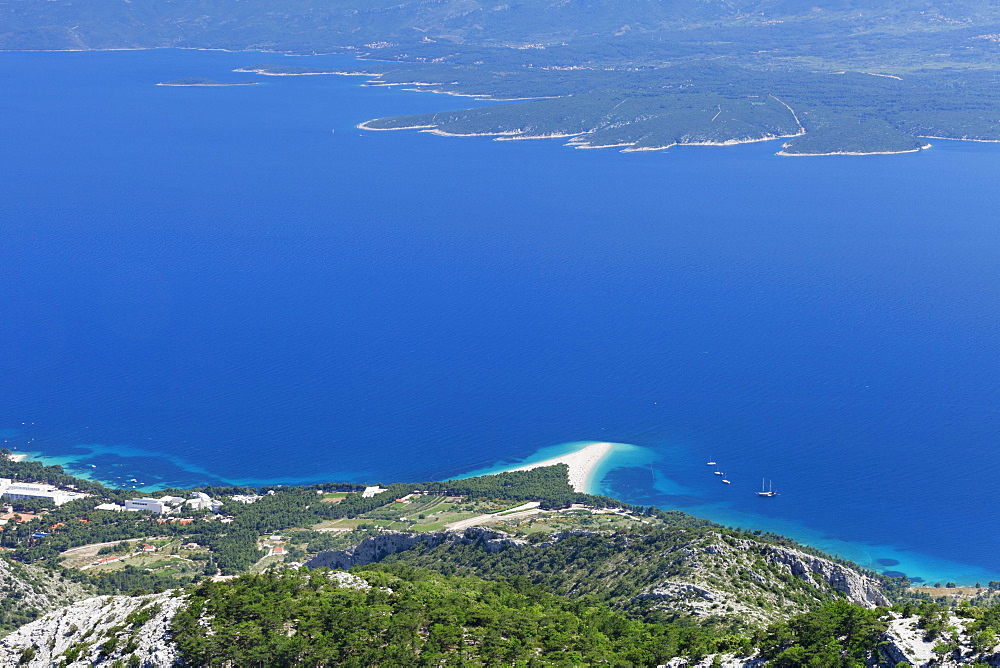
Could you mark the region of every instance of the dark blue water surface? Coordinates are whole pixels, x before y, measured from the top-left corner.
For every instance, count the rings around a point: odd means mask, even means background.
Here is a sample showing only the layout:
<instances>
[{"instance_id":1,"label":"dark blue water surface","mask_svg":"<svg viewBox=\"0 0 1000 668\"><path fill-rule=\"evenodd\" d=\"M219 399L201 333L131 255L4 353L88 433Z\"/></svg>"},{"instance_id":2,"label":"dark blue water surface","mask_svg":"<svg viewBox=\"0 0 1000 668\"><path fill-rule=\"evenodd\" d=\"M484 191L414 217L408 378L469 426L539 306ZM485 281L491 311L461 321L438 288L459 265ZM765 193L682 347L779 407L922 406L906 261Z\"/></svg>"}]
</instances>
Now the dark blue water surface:
<instances>
[{"instance_id":1,"label":"dark blue water surface","mask_svg":"<svg viewBox=\"0 0 1000 668\"><path fill-rule=\"evenodd\" d=\"M147 486L338 480L377 481L436 479L530 455L540 448L578 440L620 441L644 447L656 461L609 473L603 490L634 502L686 509L728 523L782 531L884 570L958 581L1000 579L997 458L1000 285L1000 147L935 140L932 150L898 156L778 158L778 143L633 154L565 149L559 142L440 138L419 132L359 132L354 124L378 116L468 107L468 99L359 86L359 78L263 77L230 73L234 67L262 62L305 62L275 55L184 51L0 54L0 426L9 446L37 453L112 484ZM158 81L190 76L260 80L258 87L157 88ZM782 496L757 498L761 478L772 479ZM714 459L733 484L722 486L704 462Z\"/></svg>"}]
</instances>

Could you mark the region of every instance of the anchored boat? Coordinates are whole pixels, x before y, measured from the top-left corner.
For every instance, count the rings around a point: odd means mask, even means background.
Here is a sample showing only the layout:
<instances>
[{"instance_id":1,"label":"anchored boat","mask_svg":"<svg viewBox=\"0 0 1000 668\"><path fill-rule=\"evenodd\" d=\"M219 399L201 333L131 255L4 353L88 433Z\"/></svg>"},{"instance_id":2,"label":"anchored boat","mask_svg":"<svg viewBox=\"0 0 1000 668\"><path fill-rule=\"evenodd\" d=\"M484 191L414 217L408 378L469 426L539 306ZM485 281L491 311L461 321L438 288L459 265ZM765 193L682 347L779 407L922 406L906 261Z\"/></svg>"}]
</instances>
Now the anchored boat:
<instances>
[{"instance_id":1,"label":"anchored boat","mask_svg":"<svg viewBox=\"0 0 1000 668\"><path fill-rule=\"evenodd\" d=\"M764 479L762 479L762 490L756 493L758 496L765 497L770 497L777 496L778 492L774 491L772 486L771 481L767 481L768 483L766 491L764 485Z\"/></svg>"}]
</instances>

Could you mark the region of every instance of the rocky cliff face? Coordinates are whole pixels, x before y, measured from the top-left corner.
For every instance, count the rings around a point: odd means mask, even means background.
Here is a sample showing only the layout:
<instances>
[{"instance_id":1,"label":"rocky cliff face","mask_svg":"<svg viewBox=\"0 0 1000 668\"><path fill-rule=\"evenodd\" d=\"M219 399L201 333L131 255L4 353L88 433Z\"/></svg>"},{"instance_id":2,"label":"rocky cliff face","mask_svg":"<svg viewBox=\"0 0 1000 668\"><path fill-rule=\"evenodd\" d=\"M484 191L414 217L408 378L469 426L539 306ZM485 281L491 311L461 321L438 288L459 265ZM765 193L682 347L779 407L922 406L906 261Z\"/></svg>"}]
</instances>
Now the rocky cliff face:
<instances>
[{"instance_id":1,"label":"rocky cliff face","mask_svg":"<svg viewBox=\"0 0 1000 668\"><path fill-rule=\"evenodd\" d=\"M527 545L526 541L515 539L505 532L492 530L480 527L472 527L460 533L446 532L413 533L397 532L386 532L366 539L356 546L342 550L334 550L322 552L305 564L308 568L327 568L347 570L352 567L378 562L390 555L417 548L426 550L447 543L468 545L477 544L486 552L493 553L512 547Z\"/></svg>"},{"instance_id":2,"label":"rocky cliff face","mask_svg":"<svg viewBox=\"0 0 1000 668\"><path fill-rule=\"evenodd\" d=\"M766 557L771 563L786 566L792 575L806 581L815 574L835 590L844 594L849 601L867 607L887 606L891 604L883 593L880 584L872 578L841 564L796 550L778 546L767 546Z\"/></svg>"},{"instance_id":3,"label":"rocky cliff face","mask_svg":"<svg viewBox=\"0 0 1000 668\"><path fill-rule=\"evenodd\" d=\"M889 605L878 581L844 565L794 549L746 539L710 533L690 542L682 550L686 572L647 588L635 598L652 602L655 606L682 612L698 617L716 616L740 619L751 624L761 626L804 610L837 591L850 602L870 608Z\"/></svg>"},{"instance_id":4,"label":"rocky cliff face","mask_svg":"<svg viewBox=\"0 0 1000 668\"><path fill-rule=\"evenodd\" d=\"M183 604L183 598L177 591L143 596L104 596L83 600L50 613L10 634L0 642L0 665L8 666L23 665L33 668L45 668L58 665L77 667L108 665L135 656L148 668L168 668L177 662L178 656L169 634L170 619Z\"/></svg>"}]
</instances>

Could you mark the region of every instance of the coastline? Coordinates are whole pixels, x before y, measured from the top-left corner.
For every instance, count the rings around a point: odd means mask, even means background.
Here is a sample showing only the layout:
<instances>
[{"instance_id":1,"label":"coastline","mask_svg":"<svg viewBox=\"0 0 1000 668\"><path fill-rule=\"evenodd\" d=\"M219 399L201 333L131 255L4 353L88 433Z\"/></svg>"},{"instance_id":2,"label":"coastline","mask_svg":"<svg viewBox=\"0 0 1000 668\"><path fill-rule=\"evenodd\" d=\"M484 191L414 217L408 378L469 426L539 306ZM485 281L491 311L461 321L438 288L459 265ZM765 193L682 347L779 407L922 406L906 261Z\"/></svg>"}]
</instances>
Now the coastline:
<instances>
[{"instance_id":1,"label":"coastline","mask_svg":"<svg viewBox=\"0 0 1000 668\"><path fill-rule=\"evenodd\" d=\"M800 520L767 515L735 509L722 504L707 502L700 504L682 506L654 503L658 508L678 510L725 526L767 531L788 537L803 545L818 549L829 555L849 560L864 568L883 574L903 573L914 580L916 586L937 581L953 581L962 586L970 586L977 582L984 583L997 578L998 574L984 567L923 553L888 543L879 543L839 538L825 531L814 528Z\"/></svg>"},{"instance_id":2,"label":"coastline","mask_svg":"<svg viewBox=\"0 0 1000 668\"><path fill-rule=\"evenodd\" d=\"M260 82L246 82L224 83L177 83L162 82L155 84L156 86L175 87L222 87L245 86L251 86L260 85Z\"/></svg>"},{"instance_id":3,"label":"coastline","mask_svg":"<svg viewBox=\"0 0 1000 668\"><path fill-rule=\"evenodd\" d=\"M423 125L387 128L371 127L367 124L379 119L369 119L371 120L361 122L355 126L358 129L370 131L384 131L407 130L431 128L435 128L435 125Z\"/></svg>"},{"instance_id":4,"label":"coastline","mask_svg":"<svg viewBox=\"0 0 1000 668\"><path fill-rule=\"evenodd\" d=\"M934 139L950 141L964 141L982 143L1000 143L1000 139L977 139L966 137L954 137L932 136L923 136L924 139Z\"/></svg>"},{"instance_id":5,"label":"coastline","mask_svg":"<svg viewBox=\"0 0 1000 668\"><path fill-rule=\"evenodd\" d=\"M420 132L425 132L439 136L452 137L511 137L519 135L520 131L493 132L479 133L453 133L438 129L438 126L433 126L433 129L420 130Z\"/></svg>"},{"instance_id":6,"label":"coastline","mask_svg":"<svg viewBox=\"0 0 1000 668\"><path fill-rule=\"evenodd\" d=\"M585 446L576 451L534 463L518 467L507 469L508 472L519 471L525 471L557 464L566 464L569 468L568 474L569 482L574 491L580 493L594 493L596 473L599 466L615 449L616 444L605 442L596 442Z\"/></svg>"},{"instance_id":7,"label":"coastline","mask_svg":"<svg viewBox=\"0 0 1000 668\"><path fill-rule=\"evenodd\" d=\"M525 471L557 464L569 465L568 478L571 486L575 492L590 494L602 494L601 481L611 469L623 466L644 465L652 457L645 448L623 443L586 441L565 443L540 449L532 456L518 463L501 462L494 466L465 473L452 479L460 479L516 471Z\"/></svg>"},{"instance_id":8,"label":"coastline","mask_svg":"<svg viewBox=\"0 0 1000 668\"><path fill-rule=\"evenodd\" d=\"M996 579L1000 576L982 567L916 552L894 545L842 539L797 520L737 509L701 498L697 494L677 485L671 478L657 476L656 490L667 496L683 496L696 503L675 504L661 497L652 504L665 510L674 509L727 526L739 526L781 534L835 556L845 558L877 572L902 572L917 578L917 582L954 581L964 586ZM535 469L560 463L568 466L568 481L575 492L611 496L633 503L637 501L604 489L601 484L610 470L625 467L650 467L657 458L648 448L622 443L585 441L566 443L541 449L520 462L502 462L490 468L457 476L453 479ZM46 456L36 451L13 453L12 458L34 461L47 465L61 465L70 474L115 488L121 483L102 479L98 472L87 468L80 460L96 454L116 454L120 456L149 456L153 454L137 448L93 445L82 446L88 451L86 455ZM315 480L284 480L280 483L270 480L225 480L230 484L257 486L267 484L309 484L338 477L360 479L356 474L321 476ZM172 485L158 482L151 484L136 485L135 489L150 493ZM171 457L166 458L190 471L204 471L199 466Z\"/></svg>"},{"instance_id":9,"label":"coastline","mask_svg":"<svg viewBox=\"0 0 1000 668\"><path fill-rule=\"evenodd\" d=\"M843 151L820 153L788 153L783 150L776 153L777 156L790 157L808 157L841 155L846 156L895 155L909 153L916 153L931 148L932 144L928 143L918 148L894 151L853 152Z\"/></svg>"},{"instance_id":10,"label":"coastline","mask_svg":"<svg viewBox=\"0 0 1000 668\"><path fill-rule=\"evenodd\" d=\"M276 72L270 71L264 68L237 68L232 70L233 72L258 74L264 76L317 76L322 75L355 76L382 77L382 73L359 72L341 71L324 71L302 72Z\"/></svg>"},{"instance_id":11,"label":"coastline","mask_svg":"<svg viewBox=\"0 0 1000 668\"><path fill-rule=\"evenodd\" d=\"M538 135L497 136L493 141L510 141L531 140L542 139L563 138L576 137L583 133L550 133L552 134Z\"/></svg>"}]
</instances>

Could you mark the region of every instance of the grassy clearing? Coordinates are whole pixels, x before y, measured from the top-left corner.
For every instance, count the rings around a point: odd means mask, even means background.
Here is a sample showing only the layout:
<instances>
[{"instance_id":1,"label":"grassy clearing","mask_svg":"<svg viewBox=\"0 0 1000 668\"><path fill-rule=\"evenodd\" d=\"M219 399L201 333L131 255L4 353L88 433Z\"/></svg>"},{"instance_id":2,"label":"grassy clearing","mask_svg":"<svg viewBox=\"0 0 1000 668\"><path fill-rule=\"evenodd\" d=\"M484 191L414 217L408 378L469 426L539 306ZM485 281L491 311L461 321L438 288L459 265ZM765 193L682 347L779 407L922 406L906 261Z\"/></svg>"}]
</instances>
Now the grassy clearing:
<instances>
[{"instance_id":1,"label":"grassy clearing","mask_svg":"<svg viewBox=\"0 0 1000 668\"><path fill-rule=\"evenodd\" d=\"M251 573L261 573L271 566L282 562L284 559L284 555L269 555L262 558L249 569Z\"/></svg>"}]
</instances>

